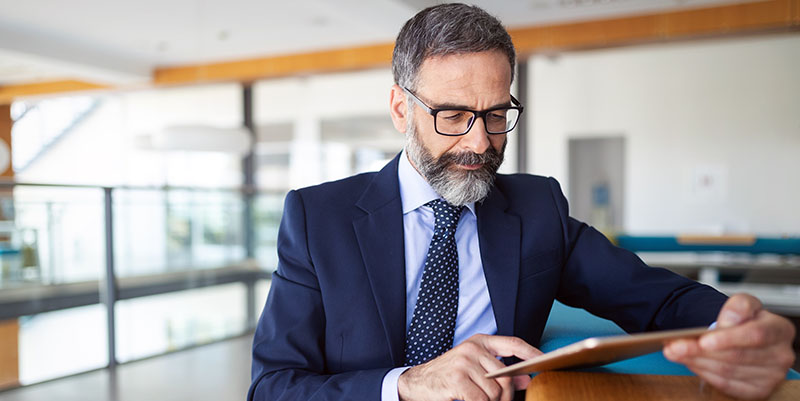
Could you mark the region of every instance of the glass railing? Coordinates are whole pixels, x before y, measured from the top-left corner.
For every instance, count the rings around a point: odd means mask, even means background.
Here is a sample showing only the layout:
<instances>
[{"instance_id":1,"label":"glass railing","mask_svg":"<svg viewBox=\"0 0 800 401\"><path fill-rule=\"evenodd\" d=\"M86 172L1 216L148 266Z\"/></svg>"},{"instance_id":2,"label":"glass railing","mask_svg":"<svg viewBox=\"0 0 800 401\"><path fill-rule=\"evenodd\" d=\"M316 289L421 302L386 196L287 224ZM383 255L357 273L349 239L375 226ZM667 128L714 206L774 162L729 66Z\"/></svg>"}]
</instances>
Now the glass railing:
<instances>
[{"instance_id":1,"label":"glass railing","mask_svg":"<svg viewBox=\"0 0 800 401\"><path fill-rule=\"evenodd\" d=\"M105 267L103 193L102 188L81 187L28 186L19 184L4 194L0 203L6 206L1 222L5 239L0 244L3 271L0 288L17 287L33 284L52 285L98 280L102 277Z\"/></svg>"},{"instance_id":2,"label":"glass railing","mask_svg":"<svg viewBox=\"0 0 800 401\"><path fill-rule=\"evenodd\" d=\"M0 377L0 388L28 384L142 358L240 335L252 329L265 297L269 275L277 267L276 240L284 193L257 193L249 197L240 189L152 188L41 185L0 183L0 329L0 333L13 333L12 338L0 338L0 343L16 347L17 361L11 379Z\"/></svg>"},{"instance_id":3,"label":"glass railing","mask_svg":"<svg viewBox=\"0 0 800 401\"><path fill-rule=\"evenodd\" d=\"M243 212L244 206L242 195L236 191L181 189L121 189L114 192L115 263L118 277L126 277L182 270L214 268L241 262L246 256Z\"/></svg>"}]
</instances>

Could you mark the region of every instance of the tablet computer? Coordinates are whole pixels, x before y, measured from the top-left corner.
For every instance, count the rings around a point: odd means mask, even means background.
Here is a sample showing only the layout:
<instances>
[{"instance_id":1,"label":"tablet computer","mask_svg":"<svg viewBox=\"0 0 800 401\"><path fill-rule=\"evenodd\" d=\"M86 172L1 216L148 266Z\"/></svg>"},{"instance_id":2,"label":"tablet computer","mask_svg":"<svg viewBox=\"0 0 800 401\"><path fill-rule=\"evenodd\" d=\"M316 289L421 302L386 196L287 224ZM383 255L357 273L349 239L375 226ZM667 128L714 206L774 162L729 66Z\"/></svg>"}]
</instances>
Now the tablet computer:
<instances>
[{"instance_id":1,"label":"tablet computer","mask_svg":"<svg viewBox=\"0 0 800 401\"><path fill-rule=\"evenodd\" d=\"M503 376L510 376L552 370L571 368L582 368L602 365L658 351L669 341L684 338L697 338L710 331L707 327L699 328L672 330L617 336L589 338L524 361L487 373L486 378L493 378Z\"/></svg>"}]
</instances>

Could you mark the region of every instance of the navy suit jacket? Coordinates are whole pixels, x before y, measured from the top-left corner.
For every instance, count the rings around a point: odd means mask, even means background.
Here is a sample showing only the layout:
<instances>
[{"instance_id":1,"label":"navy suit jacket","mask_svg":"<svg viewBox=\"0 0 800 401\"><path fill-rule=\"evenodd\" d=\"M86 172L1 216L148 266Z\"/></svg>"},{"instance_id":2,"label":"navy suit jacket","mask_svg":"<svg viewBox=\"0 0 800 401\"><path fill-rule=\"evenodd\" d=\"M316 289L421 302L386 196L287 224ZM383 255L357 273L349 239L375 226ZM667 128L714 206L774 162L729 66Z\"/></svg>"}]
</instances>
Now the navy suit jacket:
<instances>
[{"instance_id":1,"label":"navy suit jacket","mask_svg":"<svg viewBox=\"0 0 800 401\"><path fill-rule=\"evenodd\" d=\"M406 331L406 306L403 223L396 158L380 171L293 191L287 195L278 238L279 265L273 277L268 298L254 336L252 378L248 400L379 400L383 376L392 368L402 366ZM616 322L628 332L710 325L726 298L717 291L663 269L646 266L636 255L614 246L597 230L569 217L566 200L554 179L524 174L498 175L490 195L476 207L481 259L499 334L518 336L534 346L538 345L554 299Z\"/></svg>"}]
</instances>

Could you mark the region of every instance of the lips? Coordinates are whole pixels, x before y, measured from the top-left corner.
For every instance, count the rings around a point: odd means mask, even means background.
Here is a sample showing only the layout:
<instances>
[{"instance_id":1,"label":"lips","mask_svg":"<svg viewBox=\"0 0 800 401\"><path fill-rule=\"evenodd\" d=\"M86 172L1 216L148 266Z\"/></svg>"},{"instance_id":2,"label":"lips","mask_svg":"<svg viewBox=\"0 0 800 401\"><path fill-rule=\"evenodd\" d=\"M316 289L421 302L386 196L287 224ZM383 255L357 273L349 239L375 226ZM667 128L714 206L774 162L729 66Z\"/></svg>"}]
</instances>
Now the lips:
<instances>
[{"instance_id":1,"label":"lips","mask_svg":"<svg viewBox=\"0 0 800 401\"><path fill-rule=\"evenodd\" d=\"M484 166L482 165L484 164L470 164L466 165L464 164L458 164L459 167L468 170L476 170Z\"/></svg>"}]
</instances>

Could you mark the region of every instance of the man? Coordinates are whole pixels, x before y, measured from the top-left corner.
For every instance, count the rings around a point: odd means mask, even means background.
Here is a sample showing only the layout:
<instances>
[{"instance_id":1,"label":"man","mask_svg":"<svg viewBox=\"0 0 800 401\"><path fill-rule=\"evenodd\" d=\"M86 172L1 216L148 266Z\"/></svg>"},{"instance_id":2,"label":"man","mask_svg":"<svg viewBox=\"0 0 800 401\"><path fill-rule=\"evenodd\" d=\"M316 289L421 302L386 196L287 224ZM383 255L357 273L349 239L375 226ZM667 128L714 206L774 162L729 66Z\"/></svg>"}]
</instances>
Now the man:
<instances>
[{"instance_id":1,"label":"man","mask_svg":"<svg viewBox=\"0 0 800 401\"><path fill-rule=\"evenodd\" d=\"M485 373L505 366L497 357L528 359L541 353L536 348L554 299L612 320L630 332L717 324L717 328L697 341L676 341L664 349L668 358L685 364L705 380L728 394L748 398L765 396L782 380L794 358L790 343L795 333L791 323L762 309L756 298L741 294L728 299L717 291L662 269L647 267L635 255L611 245L599 232L569 217L566 201L555 179L526 175L497 175L508 133L516 124L523 107L509 94L516 55L509 36L498 20L477 7L448 3L423 10L404 25L397 39L393 60L395 82L390 95L390 111L394 126L408 137L405 150L382 170L288 193L278 241L279 265L254 339L252 384L248 398L255 400L509 400L531 380L527 376L486 380Z\"/></svg>"}]
</instances>

